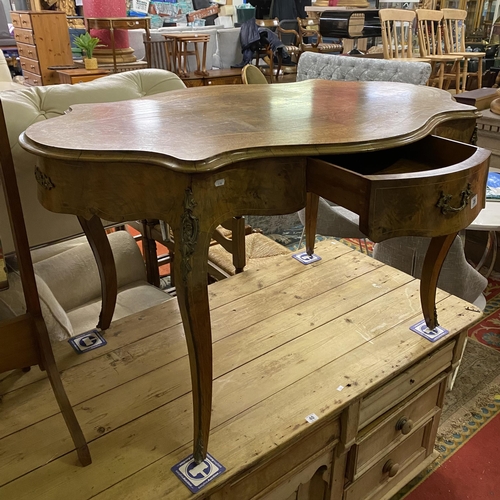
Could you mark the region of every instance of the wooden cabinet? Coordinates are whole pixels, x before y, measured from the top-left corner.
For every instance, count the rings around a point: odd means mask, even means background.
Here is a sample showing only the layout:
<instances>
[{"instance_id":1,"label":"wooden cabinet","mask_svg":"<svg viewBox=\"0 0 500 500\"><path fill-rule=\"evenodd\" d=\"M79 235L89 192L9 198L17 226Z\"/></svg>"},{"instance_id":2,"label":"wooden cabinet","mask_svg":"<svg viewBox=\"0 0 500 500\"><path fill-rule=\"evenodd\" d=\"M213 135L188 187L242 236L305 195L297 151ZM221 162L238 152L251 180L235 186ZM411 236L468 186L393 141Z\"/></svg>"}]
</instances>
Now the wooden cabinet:
<instances>
[{"instance_id":1,"label":"wooden cabinet","mask_svg":"<svg viewBox=\"0 0 500 500\"><path fill-rule=\"evenodd\" d=\"M66 362L68 390L86 401L77 405L87 438L93 441L94 466L84 471L70 460L72 447L64 433L46 431L52 406L46 393L50 389L35 372L24 376L6 402L4 427L19 430L11 436L0 436L0 444L6 451L0 458L0 467L9 482L0 487L0 498L36 498L67 499L77 489L81 500L99 496L111 500L128 497L185 500L386 500L434 460L433 446L448 379L461 354L468 326L480 315L460 299L440 292L440 319L451 333L433 343L408 330L419 319L418 302L419 281L336 242L322 241L316 249L322 260L309 267L283 255L257 269L211 285L213 319L219 326L214 340L217 350L215 365L217 398L214 407L215 419L209 452L227 468L225 473L194 495L169 469L190 454L188 357L180 357L185 341L175 300L113 323L107 335L108 344L81 357L71 353L68 342L58 342L56 356ZM38 402L31 412L22 411L21 403L32 398ZM310 423L304 417L313 414L318 418ZM289 293L300 283L300 293ZM170 349L163 356L166 341ZM235 289L244 292L235 298Z\"/></svg>"},{"instance_id":2,"label":"wooden cabinet","mask_svg":"<svg viewBox=\"0 0 500 500\"><path fill-rule=\"evenodd\" d=\"M19 11L11 13L12 22L15 28L14 35L17 43L21 66L25 80L25 84L29 86L59 84L59 75L48 67L71 65L73 62L68 27L65 13L52 11L39 11L35 12Z\"/></svg>"}]
</instances>

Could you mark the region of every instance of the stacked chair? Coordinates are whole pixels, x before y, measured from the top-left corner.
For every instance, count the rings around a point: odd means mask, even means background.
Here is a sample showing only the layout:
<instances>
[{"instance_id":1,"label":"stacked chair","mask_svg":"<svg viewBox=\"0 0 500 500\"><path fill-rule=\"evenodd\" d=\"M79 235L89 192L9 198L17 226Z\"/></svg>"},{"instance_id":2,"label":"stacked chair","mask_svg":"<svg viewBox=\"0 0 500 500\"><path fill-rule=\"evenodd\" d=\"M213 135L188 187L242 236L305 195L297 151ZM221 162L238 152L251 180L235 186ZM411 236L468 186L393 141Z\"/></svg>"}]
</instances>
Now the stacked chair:
<instances>
[{"instance_id":1,"label":"stacked chair","mask_svg":"<svg viewBox=\"0 0 500 500\"><path fill-rule=\"evenodd\" d=\"M464 58L462 74L462 91L466 90L468 74L477 77L477 89L482 88L482 74L483 60L486 54L483 52L467 52L465 44L465 19L468 11L457 9L442 9L443 17L443 23L444 43L445 53ZM478 66L477 71L468 73L468 64L470 59L478 58Z\"/></svg>"},{"instance_id":2,"label":"stacked chair","mask_svg":"<svg viewBox=\"0 0 500 500\"><path fill-rule=\"evenodd\" d=\"M443 12L441 11L426 9L417 9L416 14L418 29L418 35L420 51L421 55L430 60L432 71L428 84L437 84L436 86L441 89L448 89L450 81L455 80L455 85L456 93L461 92L462 88L460 83L462 74L461 64L464 60L463 56L456 54L444 54L443 51L441 34L442 30Z\"/></svg>"}]
</instances>

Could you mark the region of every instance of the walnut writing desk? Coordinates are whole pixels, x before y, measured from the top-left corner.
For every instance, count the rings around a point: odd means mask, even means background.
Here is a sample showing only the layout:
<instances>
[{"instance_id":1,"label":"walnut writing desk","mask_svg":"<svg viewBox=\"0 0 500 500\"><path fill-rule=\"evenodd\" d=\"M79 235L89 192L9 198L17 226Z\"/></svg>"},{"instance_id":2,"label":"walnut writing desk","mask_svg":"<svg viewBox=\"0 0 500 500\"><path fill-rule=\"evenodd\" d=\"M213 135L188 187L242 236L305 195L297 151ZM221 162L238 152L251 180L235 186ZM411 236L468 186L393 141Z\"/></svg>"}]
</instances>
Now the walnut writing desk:
<instances>
[{"instance_id":1,"label":"walnut writing desk","mask_svg":"<svg viewBox=\"0 0 500 500\"><path fill-rule=\"evenodd\" d=\"M437 278L443 261L456 233L470 224L484 206L489 152L477 147L429 135L435 133L468 142L475 125L476 109L455 102L446 91L406 84L379 82L343 82L311 80L281 85L207 87L169 92L152 97L114 103L76 105L70 114L31 126L20 139L24 148L40 157L36 172L41 203L50 211L77 214L94 250L103 281L103 309L99 325L108 327L113 312L116 283L112 258L99 218L116 222L152 218L168 221L174 233L177 295L189 351L194 405L194 457L199 462L206 456L212 404L212 346L207 284L207 257L211 236L217 225L231 217L246 214L269 215L291 213L307 205L309 251L319 195L359 213L361 230L376 242L395 236L414 235L432 237L422 276L421 301L427 324L436 325L435 298Z\"/></svg>"}]
</instances>

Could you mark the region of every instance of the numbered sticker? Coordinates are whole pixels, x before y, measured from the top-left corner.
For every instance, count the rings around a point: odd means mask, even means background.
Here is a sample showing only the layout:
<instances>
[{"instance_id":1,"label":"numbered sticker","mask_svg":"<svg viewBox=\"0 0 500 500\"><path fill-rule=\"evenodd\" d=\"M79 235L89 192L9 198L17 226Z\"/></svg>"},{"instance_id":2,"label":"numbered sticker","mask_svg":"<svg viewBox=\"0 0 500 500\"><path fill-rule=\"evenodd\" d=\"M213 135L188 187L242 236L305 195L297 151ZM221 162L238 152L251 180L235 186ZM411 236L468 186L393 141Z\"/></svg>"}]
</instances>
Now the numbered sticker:
<instances>
[{"instance_id":1,"label":"numbered sticker","mask_svg":"<svg viewBox=\"0 0 500 500\"><path fill-rule=\"evenodd\" d=\"M312 423L318 420L319 418L315 413L308 415L305 419L308 423Z\"/></svg>"},{"instance_id":2,"label":"numbered sticker","mask_svg":"<svg viewBox=\"0 0 500 500\"><path fill-rule=\"evenodd\" d=\"M473 209L477 204L477 194L475 195L471 198L471 209Z\"/></svg>"}]
</instances>

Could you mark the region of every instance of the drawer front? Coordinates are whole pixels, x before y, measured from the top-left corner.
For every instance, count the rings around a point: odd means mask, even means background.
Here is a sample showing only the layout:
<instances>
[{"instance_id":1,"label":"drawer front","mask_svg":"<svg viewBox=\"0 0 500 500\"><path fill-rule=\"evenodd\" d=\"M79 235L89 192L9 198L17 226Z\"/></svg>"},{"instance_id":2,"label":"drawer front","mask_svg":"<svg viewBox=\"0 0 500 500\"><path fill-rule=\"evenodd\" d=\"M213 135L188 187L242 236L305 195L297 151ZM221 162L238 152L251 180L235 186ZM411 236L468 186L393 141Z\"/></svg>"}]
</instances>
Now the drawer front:
<instances>
[{"instance_id":1,"label":"drawer front","mask_svg":"<svg viewBox=\"0 0 500 500\"><path fill-rule=\"evenodd\" d=\"M453 340L431 355L425 358L378 389L373 392L361 401L359 429L361 429L378 417L409 396L426 383L446 370L449 366L450 368L453 355L453 350L456 342Z\"/></svg>"},{"instance_id":2,"label":"drawer front","mask_svg":"<svg viewBox=\"0 0 500 500\"><path fill-rule=\"evenodd\" d=\"M298 489L301 483L310 480L310 476L305 478L299 472L305 470L304 475L305 477L311 468L311 477L320 466L314 468L310 462L326 454L330 463L332 456L332 452L338 440L339 434L339 422L337 420L324 425L299 441L283 450L278 456L274 456L253 471L248 471L242 479L232 484L226 493L228 497L243 500L259 498L268 494L273 490L282 486L286 480L289 484L284 488L293 492Z\"/></svg>"},{"instance_id":3,"label":"drawer front","mask_svg":"<svg viewBox=\"0 0 500 500\"><path fill-rule=\"evenodd\" d=\"M12 23L15 28L21 28L21 18L19 13L14 12L10 12Z\"/></svg>"},{"instance_id":4,"label":"drawer front","mask_svg":"<svg viewBox=\"0 0 500 500\"><path fill-rule=\"evenodd\" d=\"M32 86L39 86L43 84L42 81L42 77L39 75L31 73L26 71L27 72L23 72L24 79L24 83L27 85Z\"/></svg>"},{"instance_id":5,"label":"drawer front","mask_svg":"<svg viewBox=\"0 0 500 500\"><path fill-rule=\"evenodd\" d=\"M34 37L32 31L23 29L15 29L14 34L14 36L17 42L19 42L33 45L35 44L34 39Z\"/></svg>"},{"instance_id":6,"label":"drawer front","mask_svg":"<svg viewBox=\"0 0 500 500\"><path fill-rule=\"evenodd\" d=\"M20 16L20 27L23 28L28 29L32 29L31 15L28 13L21 13Z\"/></svg>"},{"instance_id":7,"label":"drawer front","mask_svg":"<svg viewBox=\"0 0 500 500\"><path fill-rule=\"evenodd\" d=\"M213 78L209 78L205 81L207 86L212 85L221 85L238 84L242 84L241 76L227 76L229 77Z\"/></svg>"},{"instance_id":8,"label":"drawer front","mask_svg":"<svg viewBox=\"0 0 500 500\"><path fill-rule=\"evenodd\" d=\"M104 74L100 74L102 75L89 75L71 76L71 83L74 84L89 82L102 77L107 76Z\"/></svg>"},{"instance_id":9,"label":"drawer front","mask_svg":"<svg viewBox=\"0 0 500 500\"><path fill-rule=\"evenodd\" d=\"M20 62L23 73L27 71L34 74L41 75L40 68L39 64L37 60L20 57Z\"/></svg>"},{"instance_id":10,"label":"drawer front","mask_svg":"<svg viewBox=\"0 0 500 500\"><path fill-rule=\"evenodd\" d=\"M371 466L382 455L386 454L432 418L440 409L443 391L447 376L442 375L418 391L417 395L406 400L400 405L375 421L361 432L358 438L358 442L351 451L349 459L355 462L348 467L354 472L349 479L354 479Z\"/></svg>"},{"instance_id":11,"label":"drawer front","mask_svg":"<svg viewBox=\"0 0 500 500\"><path fill-rule=\"evenodd\" d=\"M288 478L284 480L278 485L272 487L271 491L258 495L251 500L287 500L299 498L309 499L310 498L329 498L331 469L332 463L332 449L318 457L310 460L297 470L290 474Z\"/></svg>"},{"instance_id":12,"label":"drawer front","mask_svg":"<svg viewBox=\"0 0 500 500\"><path fill-rule=\"evenodd\" d=\"M358 479L346 487L344 494L344 500L374 500L382 497L384 493L392 487L392 483L397 483L402 475L406 475L409 469L415 468L420 463L425 460L427 453L425 440L427 425L413 434L400 445L380 460L370 469Z\"/></svg>"},{"instance_id":13,"label":"drawer front","mask_svg":"<svg viewBox=\"0 0 500 500\"><path fill-rule=\"evenodd\" d=\"M18 52L20 57L28 58L31 59L38 60L38 55L37 51L36 46L22 43L18 43Z\"/></svg>"},{"instance_id":14,"label":"drawer front","mask_svg":"<svg viewBox=\"0 0 500 500\"><path fill-rule=\"evenodd\" d=\"M469 226L484 206L486 181L488 170L490 151L439 137L430 136L413 144L388 150L323 157L308 160L308 190L349 209L360 215L360 229L371 239L377 242L393 237L410 235L432 237L451 234Z\"/></svg>"},{"instance_id":15,"label":"drawer front","mask_svg":"<svg viewBox=\"0 0 500 500\"><path fill-rule=\"evenodd\" d=\"M118 19L113 20L113 28L116 29L126 29L124 30L133 29L145 29L147 25L146 17L144 20L126 20L128 19L116 20ZM95 20L97 21L90 21L89 26L95 28L98 26L103 29L110 29L109 22L105 21Z\"/></svg>"},{"instance_id":16,"label":"drawer front","mask_svg":"<svg viewBox=\"0 0 500 500\"><path fill-rule=\"evenodd\" d=\"M188 87L190 88L195 87L200 87L204 86L204 83L202 78L198 78L200 79L183 79L183 81L187 88Z\"/></svg>"}]
</instances>

